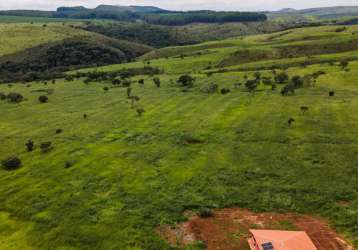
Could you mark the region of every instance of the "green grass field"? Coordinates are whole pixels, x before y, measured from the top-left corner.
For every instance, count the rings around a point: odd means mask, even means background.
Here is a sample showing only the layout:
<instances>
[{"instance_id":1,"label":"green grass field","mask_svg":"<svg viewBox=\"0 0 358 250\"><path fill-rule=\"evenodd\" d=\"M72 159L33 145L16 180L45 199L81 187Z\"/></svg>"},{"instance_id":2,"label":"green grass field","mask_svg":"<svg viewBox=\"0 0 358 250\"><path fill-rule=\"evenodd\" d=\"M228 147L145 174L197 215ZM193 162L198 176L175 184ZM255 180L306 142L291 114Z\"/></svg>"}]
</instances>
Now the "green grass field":
<instances>
[{"instance_id":1,"label":"green grass field","mask_svg":"<svg viewBox=\"0 0 358 250\"><path fill-rule=\"evenodd\" d=\"M151 59L150 65L165 69L165 73L160 76L162 88L156 88L149 76L137 76L132 80L145 79L145 85L133 84L133 94L141 98L134 108L126 97L126 88L112 88L108 82L85 84L81 81L69 82L60 79L54 84L31 83L30 88L22 84L0 85L0 93L19 92L27 99L18 105L0 101L0 160L15 154L21 158L23 166L15 171L0 170L0 249L122 249L169 249L169 245L156 235L155 227L184 220L183 211L205 207L216 208L238 206L256 211L291 212L314 214L327 218L335 229L358 247L358 62L352 58L347 72L336 64L318 63L305 67L296 67L292 62L298 58L280 58L276 56L277 47L284 46L337 44L355 39L356 25L343 32L334 32L335 27L327 27L298 30L291 33L248 37L179 48L161 54L159 59ZM254 72L241 68L250 63L256 71L270 61L273 65L279 61L288 67L289 76L310 74L319 71L327 72L313 86L299 89L294 96L280 96L280 84L276 90L261 84L255 94L248 93L244 86L234 89L234 84L243 81L245 75L252 77ZM246 50L267 50L268 57L237 58L224 66L219 66L235 52ZM174 83L180 75L189 72L196 77L195 87L186 92ZM211 83L217 83L220 89L226 87L232 89L228 95L203 93L201 89ZM353 48L351 52L316 54L317 59L328 57L338 61L358 53ZM139 61L134 63L102 67L96 70L113 71L123 68L142 67L147 63ZM40 153L39 144L50 140L55 148L47 153ZM54 93L49 95L49 103L40 104L37 98L49 89ZM26 153L25 142L32 138L36 147L34 152ZM230 71L207 76L205 72L225 69ZM141 117L135 112L140 107L146 111ZM300 109L305 105L310 109L303 115ZM286 123L291 116L295 121L291 127ZM272 75L271 71L261 70L262 75ZM329 97L328 92L334 90L335 96ZM108 92L103 90L104 85L110 87ZM176 55L185 53L183 60ZM58 129L64 130L61 134L54 133ZM158 58L150 54L146 58ZM68 162L73 166L65 169Z\"/></svg>"},{"instance_id":2,"label":"green grass field","mask_svg":"<svg viewBox=\"0 0 358 250\"><path fill-rule=\"evenodd\" d=\"M0 24L0 56L11 54L22 50L37 46L43 44L59 41L76 36L88 34L88 32L77 29L70 27L68 23L64 25L57 23L48 23L45 28L43 23L36 23L32 24L26 23L12 23L8 24Z\"/></svg>"}]
</instances>

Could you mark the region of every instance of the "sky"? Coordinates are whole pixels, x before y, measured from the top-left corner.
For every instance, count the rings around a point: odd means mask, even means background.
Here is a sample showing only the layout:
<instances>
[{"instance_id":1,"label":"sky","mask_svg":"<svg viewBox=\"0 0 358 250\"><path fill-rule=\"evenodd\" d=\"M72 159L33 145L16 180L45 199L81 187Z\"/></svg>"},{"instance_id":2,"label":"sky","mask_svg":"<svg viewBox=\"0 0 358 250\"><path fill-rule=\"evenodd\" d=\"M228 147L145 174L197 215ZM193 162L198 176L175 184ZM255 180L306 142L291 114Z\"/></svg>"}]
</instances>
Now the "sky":
<instances>
[{"instance_id":1,"label":"sky","mask_svg":"<svg viewBox=\"0 0 358 250\"><path fill-rule=\"evenodd\" d=\"M358 0L0 0L0 9L4 10L9 9L30 9L53 10L60 6L77 6L94 7L100 4L123 5L151 5L171 10L196 10L201 9L247 11L264 10L276 10L284 8L294 8L299 9L317 7L351 5L358 5Z\"/></svg>"}]
</instances>

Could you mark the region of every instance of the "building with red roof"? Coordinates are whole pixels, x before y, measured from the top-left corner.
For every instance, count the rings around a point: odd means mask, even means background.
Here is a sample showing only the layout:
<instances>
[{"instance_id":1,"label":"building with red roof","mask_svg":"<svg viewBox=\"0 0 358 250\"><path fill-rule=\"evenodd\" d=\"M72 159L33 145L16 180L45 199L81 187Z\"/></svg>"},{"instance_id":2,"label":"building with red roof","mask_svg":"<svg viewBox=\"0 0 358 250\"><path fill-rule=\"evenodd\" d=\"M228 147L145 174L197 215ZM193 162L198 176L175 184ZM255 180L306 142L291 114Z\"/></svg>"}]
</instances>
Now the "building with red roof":
<instances>
[{"instance_id":1,"label":"building with red roof","mask_svg":"<svg viewBox=\"0 0 358 250\"><path fill-rule=\"evenodd\" d=\"M267 230L250 230L251 236L248 240L251 250L317 250L317 249L309 237L306 232L300 231L289 231Z\"/></svg>"}]
</instances>

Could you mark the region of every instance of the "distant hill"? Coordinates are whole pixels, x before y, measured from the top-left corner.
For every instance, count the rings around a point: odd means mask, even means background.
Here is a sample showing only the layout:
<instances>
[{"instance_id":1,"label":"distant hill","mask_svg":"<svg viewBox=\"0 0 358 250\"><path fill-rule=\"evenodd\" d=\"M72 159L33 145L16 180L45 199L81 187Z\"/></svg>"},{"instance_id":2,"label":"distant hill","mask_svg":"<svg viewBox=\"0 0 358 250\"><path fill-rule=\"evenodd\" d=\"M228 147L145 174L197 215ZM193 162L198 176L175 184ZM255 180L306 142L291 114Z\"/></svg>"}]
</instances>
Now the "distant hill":
<instances>
[{"instance_id":1,"label":"distant hill","mask_svg":"<svg viewBox=\"0 0 358 250\"><path fill-rule=\"evenodd\" d=\"M254 12L241 12L233 11L229 12L203 11L171 11L152 6L128 6L106 5L100 5L93 9L89 9L82 6L70 7L60 7L55 11L32 11L24 10L4 11L0 11L0 15L15 16L28 16L37 17L37 16L53 18L95 19L107 19L119 21L136 22L140 21L152 24L165 25L184 25L194 23L217 23L240 22L253 22L266 21L267 17L264 13Z\"/></svg>"},{"instance_id":2,"label":"distant hill","mask_svg":"<svg viewBox=\"0 0 358 250\"><path fill-rule=\"evenodd\" d=\"M348 16L353 16L358 15L358 6L337 6L333 7L325 7L315 8L303 9L299 10L288 8L277 11L271 12L271 14L288 14L288 15L292 14L299 15L314 16L320 18L334 18Z\"/></svg>"}]
</instances>

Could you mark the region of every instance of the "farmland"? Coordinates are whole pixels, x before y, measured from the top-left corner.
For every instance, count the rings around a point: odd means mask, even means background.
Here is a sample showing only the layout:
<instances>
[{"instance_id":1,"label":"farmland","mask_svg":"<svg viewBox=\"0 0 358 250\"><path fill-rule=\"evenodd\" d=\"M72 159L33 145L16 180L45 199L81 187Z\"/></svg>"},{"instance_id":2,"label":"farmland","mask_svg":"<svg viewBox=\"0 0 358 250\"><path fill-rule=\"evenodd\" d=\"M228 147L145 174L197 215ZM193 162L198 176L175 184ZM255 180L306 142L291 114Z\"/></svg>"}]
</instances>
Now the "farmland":
<instances>
[{"instance_id":1,"label":"farmland","mask_svg":"<svg viewBox=\"0 0 358 250\"><path fill-rule=\"evenodd\" d=\"M259 212L286 212L317 215L326 218L334 229L354 246L358 246L358 59L358 26L348 26L343 31L338 25L290 30L272 34L243 37L188 46L166 48L149 52L131 63L84 69L79 72L115 72L119 70L148 67L158 68L162 70L156 77L160 79L160 87L155 86L152 75L136 75L131 78L131 93L140 99L134 103L128 97L128 89L104 80L85 84L84 79L29 82L25 84L0 84L0 92L7 94L13 92L20 93L25 99L18 104L0 100L0 160L14 155L21 159L23 165L15 170L0 169L0 249L170 249L170 245L155 232L160 225L173 224L187 220L183 212L232 207L240 207ZM253 92L244 87L247 79L270 77L284 71L291 77L319 74L315 81L296 89L294 94L285 96L280 93L285 84L259 84ZM176 82L182 74L190 74L196 79L192 88L182 87ZM36 147L29 153L24 144L31 139ZM68 34L50 31L54 40L62 38ZM51 141L52 149L44 152L39 146ZM49 99L47 103L39 103L39 95L46 95ZM207 89L214 82L218 89L209 93ZM4 53L16 48L5 47L0 50ZM194 244L186 249L201 249L199 245ZM25 49L27 42L22 42L21 47ZM41 43L41 34L35 43ZM143 114L137 113L138 109L143 109ZM79 71L68 72L72 76ZM137 83L142 78L145 84ZM62 29L54 24L54 29ZM224 94L223 89L231 90Z\"/></svg>"}]
</instances>

